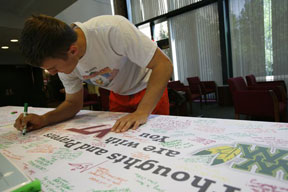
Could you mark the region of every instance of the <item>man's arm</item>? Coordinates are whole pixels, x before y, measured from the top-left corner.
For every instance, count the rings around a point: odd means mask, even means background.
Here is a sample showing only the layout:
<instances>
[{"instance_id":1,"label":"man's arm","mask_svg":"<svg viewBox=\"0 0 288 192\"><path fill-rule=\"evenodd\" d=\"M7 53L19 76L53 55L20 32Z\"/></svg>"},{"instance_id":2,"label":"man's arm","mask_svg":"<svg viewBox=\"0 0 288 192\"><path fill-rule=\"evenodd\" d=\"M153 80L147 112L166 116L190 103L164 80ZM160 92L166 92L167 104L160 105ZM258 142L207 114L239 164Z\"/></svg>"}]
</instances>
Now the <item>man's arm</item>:
<instances>
[{"instance_id":1,"label":"man's arm","mask_svg":"<svg viewBox=\"0 0 288 192\"><path fill-rule=\"evenodd\" d=\"M73 94L67 94L66 92L66 96L65 101L60 104L56 109L44 114L44 115L29 114L25 117L24 118L22 113L18 118L17 118L15 122L14 127L19 130L22 130L27 123L27 129L28 131L41 128L42 127L69 119L73 117L82 109L83 105L83 89L81 89L81 90Z\"/></svg>"},{"instance_id":2,"label":"man's arm","mask_svg":"<svg viewBox=\"0 0 288 192\"><path fill-rule=\"evenodd\" d=\"M136 111L123 117L116 121L116 122L112 128L112 131L119 132L123 132L129 129L129 128L136 129L142 124L146 122L148 117L156 106L162 95L172 74L173 68L172 64L165 54L163 54L161 50L157 48L153 57L147 67L148 68L153 69L149 79L146 90L145 94L138 106Z\"/></svg>"},{"instance_id":3,"label":"man's arm","mask_svg":"<svg viewBox=\"0 0 288 192\"><path fill-rule=\"evenodd\" d=\"M55 123L63 121L69 119L73 117L82 109L83 105L83 89L81 89L81 90L73 94L67 94L66 92L65 101L60 104L56 109L43 115L44 121L45 122L44 126Z\"/></svg>"}]
</instances>

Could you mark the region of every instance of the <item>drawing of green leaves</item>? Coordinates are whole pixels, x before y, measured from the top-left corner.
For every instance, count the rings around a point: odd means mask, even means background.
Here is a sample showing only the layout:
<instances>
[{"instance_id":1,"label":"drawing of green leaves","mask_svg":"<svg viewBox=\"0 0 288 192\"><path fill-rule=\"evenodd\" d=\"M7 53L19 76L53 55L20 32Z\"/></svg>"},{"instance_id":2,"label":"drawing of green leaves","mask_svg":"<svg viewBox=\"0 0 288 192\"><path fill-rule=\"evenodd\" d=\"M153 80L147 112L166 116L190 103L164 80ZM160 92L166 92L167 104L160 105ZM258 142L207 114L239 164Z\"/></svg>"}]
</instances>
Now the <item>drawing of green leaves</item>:
<instances>
[{"instance_id":1,"label":"drawing of green leaves","mask_svg":"<svg viewBox=\"0 0 288 192\"><path fill-rule=\"evenodd\" d=\"M239 154L241 153L241 150L239 148L230 146L221 146L212 148L204 150L203 150L193 155L215 155L216 157L211 164L212 165L216 165L220 164L225 163L234 158Z\"/></svg>"}]
</instances>

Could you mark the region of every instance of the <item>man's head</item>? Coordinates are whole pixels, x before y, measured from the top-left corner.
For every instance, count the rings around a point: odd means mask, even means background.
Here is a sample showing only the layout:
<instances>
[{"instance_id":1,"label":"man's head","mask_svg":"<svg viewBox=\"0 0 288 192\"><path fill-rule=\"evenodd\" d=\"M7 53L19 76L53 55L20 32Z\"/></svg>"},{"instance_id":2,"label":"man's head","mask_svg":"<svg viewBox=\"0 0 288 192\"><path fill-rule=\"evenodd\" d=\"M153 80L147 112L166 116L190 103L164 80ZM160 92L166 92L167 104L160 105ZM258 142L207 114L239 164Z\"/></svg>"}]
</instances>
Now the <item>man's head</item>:
<instances>
[{"instance_id":1,"label":"man's head","mask_svg":"<svg viewBox=\"0 0 288 192\"><path fill-rule=\"evenodd\" d=\"M75 53L75 50L77 53L77 47L73 46L77 39L77 34L70 26L59 20L55 18L49 16L43 15L37 16L32 16L26 20L24 27L21 34L20 43L20 48L22 52L28 63L32 65L44 68L50 67L52 66L45 66L47 62L53 60L63 62L71 60L70 55ZM76 60L72 58L73 62ZM67 67L69 63L67 63Z\"/></svg>"}]
</instances>

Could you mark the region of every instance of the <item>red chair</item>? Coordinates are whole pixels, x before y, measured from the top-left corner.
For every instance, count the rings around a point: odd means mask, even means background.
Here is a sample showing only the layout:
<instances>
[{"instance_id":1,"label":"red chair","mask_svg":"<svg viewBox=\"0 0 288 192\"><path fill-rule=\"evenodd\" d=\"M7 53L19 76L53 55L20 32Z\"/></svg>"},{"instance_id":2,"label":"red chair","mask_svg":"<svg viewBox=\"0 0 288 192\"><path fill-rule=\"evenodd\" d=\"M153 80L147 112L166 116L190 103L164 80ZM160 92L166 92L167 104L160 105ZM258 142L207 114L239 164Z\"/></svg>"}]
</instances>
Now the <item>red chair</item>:
<instances>
[{"instance_id":1,"label":"red chair","mask_svg":"<svg viewBox=\"0 0 288 192\"><path fill-rule=\"evenodd\" d=\"M252 74L246 76L247 85L250 86L283 86L283 87L285 91L285 93L287 93L287 89L286 86L285 81L281 80L275 81L259 82L257 82L255 76Z\"/></svg>"},{"instance_id":2,"label":"red chair","mask_svg":"<svg viewBox=\"0 0 288 192\"><path fill-rule=\"evenodd\" d=\"M104 111L109 111L109 99L110 91L106 89L99 87L100 98L101 104L101 110Z\"/></svg>"},{"instance_id":3,"label":"red chair","mask_svg":"<svg viewBox=\"0 0 288 192\"><path fill-rule=\"evenodd\" d=\"M170 110L170 115L185 115L187 114L186 97L186 89L184 85L179 81L169 81L167 87L168 87L168 91Z\"/></svg>"},{"instance_id":4,"label":"red chair","mask_svg":"<svg viewBox=\"0 0 288 192\"><path fill-rule=\"evenodd\" d=\"M90 110L94 110L98 109L100 104L98 95L96 94L91 94L89 93L87 88L85 87L83 87L83 107L89 106L89 107Z\"/></svg>"},{"instance_id":5,"label":"red chair","mask_svg":"<svg viewBox=\"0 0 288 192\"><path fill-rule=\"evenodd\" d=\"M231 91L234 103L235 115L235 119L239 119L239 115L242 114L251 116L262 117L273 117L275 121L280 121L280 116L286 118L286 106L287 106L286 102L282 101L277 96L274 92L280 92L281 90L277 90L278 88L271 89L264 86L262 87L248 87L242 77L232 78L228 79L229 87Z\"/></svg>"},{"instance_id":6,"label":"red chair","mask_svg":"<svg viewBox=\"0 0 288 192\"><path fill-rule=\"evenodd\" d=\"M197 77L191 77L187 78L188 83L192 94L200 94L201 96L200 101L202 104L202 95L204 95L205 103L207 102L207 95L213 93L214 93L216 101L217 101L217 86L215 82L216 81L200 81L200 78L196 76Z\"/></svg>"},{"instance_id":7,"label":"red chair","mask_svg":"<svg viewBox=\"0 0 288 192\"><path fill-rule=\"evenodd\" d=\"M192 114L192 102L197 99L200 99L201 101L201 94L194 92L196 93L192 93L190 90L189 86L185 86L184 84L179 81L171 81L167 83L169 84L168 85L167 87L176 91L184 93L186 100L189 103L190 107L190 111ZM187 110L185 107L185 111L187 114ZM186 107L186 102L185 105ZM184 110L179 110L182 111Z\"/></svg>"}]
</instances>

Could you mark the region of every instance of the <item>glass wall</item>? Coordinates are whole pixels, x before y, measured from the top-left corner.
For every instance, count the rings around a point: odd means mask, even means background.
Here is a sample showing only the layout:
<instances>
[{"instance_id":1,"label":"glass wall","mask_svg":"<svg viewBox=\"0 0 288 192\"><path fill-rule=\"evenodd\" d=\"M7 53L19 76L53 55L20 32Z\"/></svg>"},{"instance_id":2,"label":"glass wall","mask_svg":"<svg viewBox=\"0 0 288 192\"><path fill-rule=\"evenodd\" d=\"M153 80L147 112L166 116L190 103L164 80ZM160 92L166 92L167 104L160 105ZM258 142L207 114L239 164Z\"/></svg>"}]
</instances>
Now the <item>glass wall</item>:
<instances>
[{"instance_id":1,"label":"glass wall","mask_svg":"<svg viewBox=\"0 0 288 192\"><path fill-rule=\"evenodd\" d=\"M250 73L252 73L258 76L266 76L265 63L265 47L264 24L264 19L263 0L232 0L234 1L229 1L230 5L230 13L229 11L231 34L232 57L233 65L233 76L244 76Z\"/></svg>"},{"instance_id":2,"label":"glass wall","mask_svg":"<svg viewBox=\"0 0 288 192\"><path fill-rule=\"evenodd\" d=\"M162 15L168 12L194 3L201 1L202 0L125 0L127 1L127 5L130 5L131 9L131 17L130 19L134 24L142 22L157 16Z\"/></svg>"},{"instance_id":3,"label":"glass wall","mask_svg":"<svg viewBox=\"0 0 288 192\"><path fill-rule=\"evenodd\" d=\"M284 0L234 0L229 2L230 4L229 11L231 34L233 69L233 76L244 76L252 73L256 76L258 80L272 80L283 79L288 81L288 56L287 52L288 46L288 1Z\"/></svg>"},{"instance_id":4,"label":"glass wall","mask_svg":"<svg viewBox=\"0 0 288 192\"><path fill-rule=\"evenodd\" d=\"M272 20L272 37L273 59L273 69L272 76L277 80L283 79L287 82L285 83L288 84L288 1L286 0L271 0Z\"/></svg>"},{"instance_id":5,"label":"glass wall","mask_svg":"<svg viewBox=\"0 0 288 192\"><path fill-rule=\"evenodd\" d=\"M154 17L167 13L167 0L127 0L127 5L130 5L131 7L131 14L132 18L129 18L134 24L142 22Z\"/></svg>"},{"instance_id":6,"label":"glass wall","mask_svg":"<svg viewBox=\"0 0 288 192\"><path fill-rule=\"evenodd\" d=\"M231 52L233 73L233 77L240 76L244 77L249 74L254 74L258 80L274 80L283 79L288 83L288 56L287 52L288 48L288 0L229 0L228 2L230 30L225 29L225 34L229 35L224 40L231 39ZM172 58L174 66L174 76L175 80L180 80L187 84L186 77L193 76L198 76L203 80L215 80L218 84L222 84L222 66L229 68L231 64L225 63L221 64L221 54L219 32L219 26L217 2L213 3L203 0L184 0L180 1L168 0L161 0L157 1L149 0L126 0L130 2L132 13L132 19L134 23L138 23L192 4L201 2L202 7L171 17L167 20L168 28L169 46L172 53ZM154 39L158 42L159 30L159 24L155 24L154 31ZM230 44L227 51L222 46L223 52L230 54ZM225 45L230 43L226 40Z\"/></svg>"},{"instance_id":7,"label":"glass wall","mask_svg":"<svg viewBox=\"0 0 288 192\"><path fill-rule=\"evenodd\" d=\"M155 24L154 33L154 40L157 41L165 39L168 39L169 37L168 30L168 26L167 21L166 21L159 23Z\"/></svg>"},{"instance_id":8,"label":"glass wall","mask_svg":"<svg viewBox=\"0 0 288 192\"><path fill-rule=\"evenodd\" d=\"M218 84L222 84L221 50L220 48L219 31L218 8L217 3L216 3L179 15L168 20L169 24L170 37L174 69L174 79L183 82L187 85L187 77L199 76L201 80L213 80Z\"/></svg>"}]
</instances>

